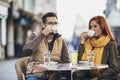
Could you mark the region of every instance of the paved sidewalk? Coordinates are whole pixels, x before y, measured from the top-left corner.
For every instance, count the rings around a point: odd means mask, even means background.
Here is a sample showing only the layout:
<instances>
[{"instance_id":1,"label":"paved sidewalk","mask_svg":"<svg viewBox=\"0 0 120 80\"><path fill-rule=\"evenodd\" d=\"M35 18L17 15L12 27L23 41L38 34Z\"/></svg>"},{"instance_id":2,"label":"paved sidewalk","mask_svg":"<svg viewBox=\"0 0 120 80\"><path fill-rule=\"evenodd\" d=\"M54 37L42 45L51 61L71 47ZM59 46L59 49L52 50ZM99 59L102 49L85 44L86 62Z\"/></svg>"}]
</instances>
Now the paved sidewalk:
<instances>
[{"instance_id":1,"label":"paved sidewalk","mask_svg":"<svg viewBox=\"0 0 120 80\"><path fill-rule=\"evenodd\" d=\"M15 68L14 66L15 62L19 59L8 59L10 60L5 60L0 62L0 80L17 80L17 78Z\"/></svg>"}]
</instances>

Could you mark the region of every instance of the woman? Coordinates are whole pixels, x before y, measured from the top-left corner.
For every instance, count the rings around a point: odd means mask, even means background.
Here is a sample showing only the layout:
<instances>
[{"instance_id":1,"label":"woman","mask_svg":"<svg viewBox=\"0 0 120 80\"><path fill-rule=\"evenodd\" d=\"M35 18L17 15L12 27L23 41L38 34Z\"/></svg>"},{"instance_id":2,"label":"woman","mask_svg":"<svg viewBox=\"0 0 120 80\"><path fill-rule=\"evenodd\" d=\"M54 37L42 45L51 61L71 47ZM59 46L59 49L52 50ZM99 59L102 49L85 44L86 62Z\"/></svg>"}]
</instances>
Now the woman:
<instances>
[{"instance_id":1,"label":"woman","mask_svg":"<svg viewBox=\"0 0 120 80\"><path fill-rule=\"evenodd\" d=\"M118 57L117 59L118 54L116 45L115 40L110 30L110 28L107 23L104 17L102 16L96 16L92 18L91 18L89 22L89 30L93 30L95 33L93 37L88 37L88 36L87 32L85 32L81 33L80 37L81 43L78 49L78 61L83 60L87 60L87 58L86 51L89 50L93 50L94 52L94 63L97 64L108 64L109 66L110 67L105 69L99 70L82 71L75 71L73 74L73 80L118 80L116 79L116 75L118 72Z\"/></svg>"}]
</instances>

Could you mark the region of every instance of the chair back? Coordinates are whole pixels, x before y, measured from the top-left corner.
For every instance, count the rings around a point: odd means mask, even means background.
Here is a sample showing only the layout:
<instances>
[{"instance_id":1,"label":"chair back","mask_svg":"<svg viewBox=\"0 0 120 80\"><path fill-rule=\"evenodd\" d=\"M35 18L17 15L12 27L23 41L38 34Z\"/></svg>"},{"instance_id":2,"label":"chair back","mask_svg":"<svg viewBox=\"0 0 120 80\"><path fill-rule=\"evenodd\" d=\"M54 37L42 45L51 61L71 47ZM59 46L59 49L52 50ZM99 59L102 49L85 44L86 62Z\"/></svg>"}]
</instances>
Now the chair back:
<instances>
[{"instance_id":1,"label":"chair back","mask_svg":"<svg viewBox=\"0 0 120 80\"><path fill-rule=\"evenodd\" d=\"M31 59L28 55L28 57L24 57L19 59L15 64L15 68L18 80L25 80L26 72L27 65L30 59Z\"/></svg>"}]
</instances>

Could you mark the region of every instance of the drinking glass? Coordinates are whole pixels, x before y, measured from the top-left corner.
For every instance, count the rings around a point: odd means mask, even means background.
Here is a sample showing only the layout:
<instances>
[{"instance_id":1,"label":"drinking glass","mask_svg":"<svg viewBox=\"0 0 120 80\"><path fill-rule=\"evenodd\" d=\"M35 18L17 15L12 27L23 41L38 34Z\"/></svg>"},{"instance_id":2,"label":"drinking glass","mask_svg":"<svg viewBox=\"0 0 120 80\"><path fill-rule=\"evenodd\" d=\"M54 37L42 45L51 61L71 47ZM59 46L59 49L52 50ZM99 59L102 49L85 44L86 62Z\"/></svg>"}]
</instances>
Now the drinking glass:
<instances>
[{"instance_id":1,"label":"drinking glass","mask_svg":"<svg viewBox=\"0 0 120 80\"><path fill-rule=\"evenodd\" d=\"M72 51L71 55L72 57L72 64L75 65L77 64L77 59L78 53L76 51Z\"/></svg>"},{"instance_id":2,"label":"drinking glass","mask_svg":"<svg viewBox=\"0 0 120 80\"><path fill-rule=\"evenodd\" d=\"M86 51L87 53L87 58L89 65L89 66L93 67L94 65L94 51L90 50Z\"/></svg>"},{"instance_id":3,"label":"drinking glass","mask_svg":"<svg viewBox=\"0 0 120 80\"><path fill-rule=\"evenodd\" d=\"M50 61L50 52L48 51L47 50L44 54L44 63L47 67L49 65Z\"/></svg>"}]
</instances>

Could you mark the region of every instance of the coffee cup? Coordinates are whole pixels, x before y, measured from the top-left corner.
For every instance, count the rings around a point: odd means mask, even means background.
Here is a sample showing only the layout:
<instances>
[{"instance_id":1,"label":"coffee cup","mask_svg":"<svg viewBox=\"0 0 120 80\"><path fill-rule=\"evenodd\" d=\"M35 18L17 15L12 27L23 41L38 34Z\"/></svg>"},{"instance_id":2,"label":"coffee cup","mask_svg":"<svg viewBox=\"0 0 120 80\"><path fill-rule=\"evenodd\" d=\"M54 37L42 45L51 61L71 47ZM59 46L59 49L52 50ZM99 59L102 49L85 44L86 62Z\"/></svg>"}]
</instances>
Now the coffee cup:
<instances>
[{"instance_id":1,"label":"coffee cup","mask_svg":"<svg viewBox=\"0 0 120 80\"><path fill-rule=\"evenodd\" d=\"M88 30L87 33L88 37L91 37L96 33L92 30Z\"/></svg>"},{"instance_id":2,"label":"coffee cup","mask_svg":"<svg viewBox=\"0 0 120 80\"><path fill-rule=\"evenodd\" d=\"M83 44L85 40L89 37L93 37L95 33L93 30L86 30L88 31L84 31L81 35L81 43Z\"/></svg>"},{"instance_id":3,"label":"coffee cup","mask_svg":"<svg viewBox=\"0 0 120 80\"><path fill-rule=\"evenodd\" d=\"M57 26L53 26L53 33L58 33L58 27Z\"/></svg>"}]
</instances>

